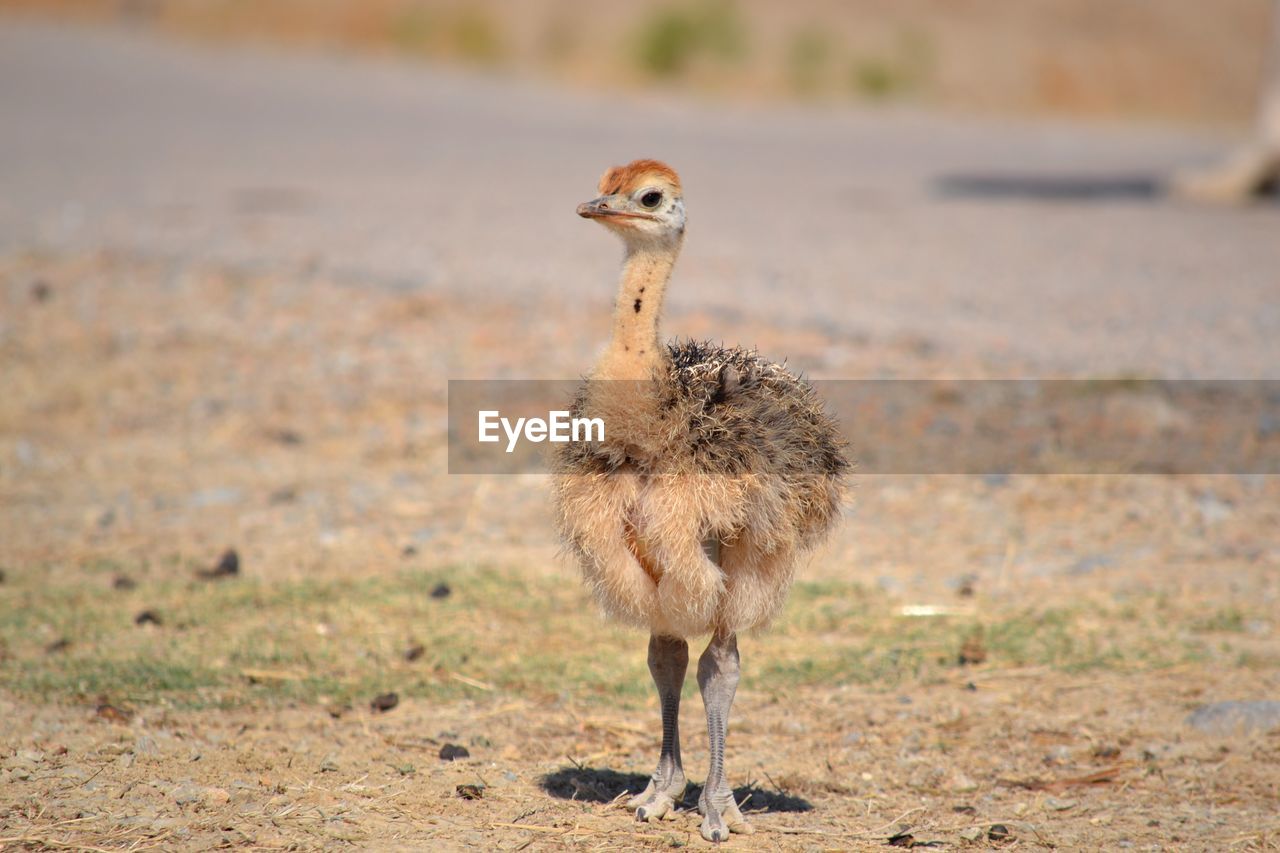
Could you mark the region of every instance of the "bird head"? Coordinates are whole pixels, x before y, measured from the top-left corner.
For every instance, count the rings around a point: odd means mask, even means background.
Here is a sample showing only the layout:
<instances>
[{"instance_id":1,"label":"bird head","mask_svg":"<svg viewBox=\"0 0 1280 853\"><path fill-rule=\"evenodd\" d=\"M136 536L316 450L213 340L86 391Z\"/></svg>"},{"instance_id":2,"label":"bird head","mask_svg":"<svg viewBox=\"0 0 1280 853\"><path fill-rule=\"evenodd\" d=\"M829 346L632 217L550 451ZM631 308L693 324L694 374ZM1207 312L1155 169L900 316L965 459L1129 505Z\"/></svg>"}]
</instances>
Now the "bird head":
<instances>
[{"instance_id":1,"label":"bird head","mask_svg":"<svg viewBox=\"0 0 1280 853\"><path fill-rule=\"evenodd\" d=\"M579 205L577 211L580 216L598 221L620 236L630 246L660 244L677 245L683 237L685 225L685 213L679 177L668 165L655 160L637 160L625 166L611 168L600 179L597 198Z\"/></svg>"}]
</instances>

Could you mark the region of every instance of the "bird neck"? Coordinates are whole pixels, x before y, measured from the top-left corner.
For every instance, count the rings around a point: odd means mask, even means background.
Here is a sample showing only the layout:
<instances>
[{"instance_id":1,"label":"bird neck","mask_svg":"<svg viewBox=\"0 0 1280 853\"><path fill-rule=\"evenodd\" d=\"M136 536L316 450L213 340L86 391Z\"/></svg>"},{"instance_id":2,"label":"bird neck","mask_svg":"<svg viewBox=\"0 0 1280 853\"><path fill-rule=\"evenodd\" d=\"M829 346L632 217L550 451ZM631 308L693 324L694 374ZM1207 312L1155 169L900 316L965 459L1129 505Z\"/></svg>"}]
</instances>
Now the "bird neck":
<instances>
[{"instance_id":1,"label":"bird neck","mask_svg":"<svg viewBox=\"0 0 1280 853\"><path fill-rule=\"evenodd\" d=\"M596 372L596 378L615 379L648 379L666 363L668 356L660 338L659 328L661 312L666 290L680 247L678 242L671 244L629 245L624 263L614 314L612 338Z\"/></svg>"}]
</instances>

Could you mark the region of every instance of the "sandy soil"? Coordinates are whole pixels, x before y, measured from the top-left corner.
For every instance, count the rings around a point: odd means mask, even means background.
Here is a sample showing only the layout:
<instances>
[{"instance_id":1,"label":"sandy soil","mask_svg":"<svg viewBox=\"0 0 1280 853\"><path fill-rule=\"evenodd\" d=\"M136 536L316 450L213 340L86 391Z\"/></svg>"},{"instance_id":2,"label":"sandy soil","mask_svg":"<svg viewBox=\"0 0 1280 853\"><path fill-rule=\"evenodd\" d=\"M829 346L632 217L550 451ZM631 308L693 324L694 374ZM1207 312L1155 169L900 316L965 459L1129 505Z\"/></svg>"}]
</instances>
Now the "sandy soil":
<instances>
[{"instance_id":1,"label":"sandy soil","mask_svg":"<svg viewBox=\"0 0 1280 853\"><path fill-rule=\"evenodd\" d=\"M461 303L425 290L328 279L303 269L248 272L102 253L67 257L15 254L0 264L0 566L4 567L0 710L0 840L11 847L182 848L628 849L702 845L693 812L655 826L636 825L614 800L650 772L659 727L643 671L643 638L606 629L577 591L572 569L557 558L538 477L451 478L444 470L444 380L465 364L472 375L568 375L587 362L608 317L603 299L535 315L517 301ZM743 641L746 672L730 735L730 775L759 831L733 847L798 850L882 848L893 835L904 845L1085 849L1275 849L1280 838L1276 815L1280 730L1204 733L1186 720L1203 703L1277 696L1277 483L1249 477L875 478L863 480L842 531L803 573L809 586L774 633ZM116 571L138 579L137 602L229 547L238 548L246 577L264 591L309 578L390 578L405 562L467 582L466 566L495 565L557 588L565 635L527 624L517 649L494 649L502 602L481 603L472 614L474 661L441 667L390 711L271 688L290 674L218 670L216 696L117 681L102 694L56 681L62 668L111 653L94 644L160 648L200 625L121 626L99 634L85 601L60 616L43 607L59 589L105 598ZM861 375L888 361L909 375L984 374L983 358L892 339L836 340L821 330L674 312L671 330L756 343L815 375ZM489 673L485 654L529 655L560 643L631 685L620 700L570 681L556 688ZM923 656L924 666L851 682L829 650L872 630ZM1070 616L1061 642L1097 647L1084 658L998 645L993 631L1016 613L1030 634L1053 632L1046 606L1099 602ZM989 629L987 661L960 667L953 633L920 633L902 608L927 604ZM692 781L703 775L699 700L686 702L685 755ZM413 630L431 646L441 623L424 616ZM445 744L466 746L468 758L441 760ZM363 650L347 664L356 671L376 664ZM362 637L338 615L333 630ZM868 609L844 610L853 593Z\"/></svg>"},{"instance_id":2,"label":"sandy soil","mask_svg":"<svg viewBox=\"0 0 1280 853\"><path fill-rule=\"evenodd\" d=\"M440 705L411 701L384 715L361 710L335 720L321 708L192 713L146 710L126 724L97 718L91 709L3 704L5 715L25 736L7 735L9 777L1 813L9 844L182 847L445 849L622 849L702 846L696 812L688 809L657 825L638 825L614 799L642 786L651 768L657 710L627 715L574 702L535 703L509 696ZM730 743L735 787L757 829L729 846L748 849L823 850L883 848L890 837L909 833L917 846L1035 849L1274 849L1278 839L1274 810L1280 742L1275 737L1235 739L1190 734L1182 723L1187 709L1207 693L1253 690L1257 682L1222 672L1188 684L1188 672L1082 677L1031 671L998 672L885 694L846 689L808 690L787 697L748 692L737 703ZM702 767L707 757L690 725L685 760L690 768ZM443 744L466 745L470 757L448 762L437 757ZM482 789L478 800L459 796L464 785ZM1007 840L992 840L993 825L1006 827Z\"/></svg>"}]
</instances>

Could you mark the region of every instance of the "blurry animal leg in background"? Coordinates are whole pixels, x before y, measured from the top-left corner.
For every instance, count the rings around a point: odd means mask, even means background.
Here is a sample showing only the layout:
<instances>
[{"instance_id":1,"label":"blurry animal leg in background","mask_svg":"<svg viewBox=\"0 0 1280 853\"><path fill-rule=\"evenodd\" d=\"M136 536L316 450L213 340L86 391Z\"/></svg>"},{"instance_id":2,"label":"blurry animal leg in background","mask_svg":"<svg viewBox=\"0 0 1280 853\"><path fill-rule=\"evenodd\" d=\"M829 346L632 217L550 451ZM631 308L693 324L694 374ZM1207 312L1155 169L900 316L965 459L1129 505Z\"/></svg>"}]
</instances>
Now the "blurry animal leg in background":
<instances>
[{"instance_id":1,"label":"blurry animal leg in background","mask_svg":"<svg viewBox=\"0 0 1280 853\"><path fill-rule=\"evenodd\" d=\"M1171 187L1176 194L1193 200L1223 203L1236 203L1246 201L1268 190L1275 190L1280 183L1280 0L1276 0L1273 11L1270 41L1267 48L1267 72L1261 97L1254 138L1244 146L1231 153L1222 161L1207 168L1191 170L1176 174Z\"/></svg>"}]
</instances>

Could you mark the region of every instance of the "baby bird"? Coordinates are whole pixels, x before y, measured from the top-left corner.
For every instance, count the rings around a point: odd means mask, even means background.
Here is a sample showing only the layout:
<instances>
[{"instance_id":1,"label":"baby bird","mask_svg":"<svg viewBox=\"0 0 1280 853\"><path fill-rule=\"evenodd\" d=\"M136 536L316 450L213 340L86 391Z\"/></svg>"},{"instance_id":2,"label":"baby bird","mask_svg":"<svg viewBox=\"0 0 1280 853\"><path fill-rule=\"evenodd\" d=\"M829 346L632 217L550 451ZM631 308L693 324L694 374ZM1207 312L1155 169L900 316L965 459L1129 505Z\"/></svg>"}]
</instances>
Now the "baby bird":
<instances>
[{"instance_id":1,"label":"baby bird","mask_svg":"<svg viewBox=\"0 0 1280 853\"><path fill-rule=\"evenodd\" d=\"M599 184L597 198L578 206L578 215L601 223L625 242L625 256L609 344L574 401L574 415L603 419L606 436L600 441L559 444L555 464L555 501L559 531L581 566L586 585L609 616L649 631L648 664L661 701L662 743L658 765L646 789L629 802L641 822L661 818L674 808L686 786L680 751L678 719L681 690L688 663L688 638L711 635L697 666L697 679L706 711L710 764L699 804L702 837L715 843L752 830L735 802L723 765L728 719L739 678L738 633L767 625L782 607L800 557L824 539L840 515L848 465L840 432L806 382L752 351L691 342L663 344L658 324L667 284L684 239L686 215L680 179L669 166L651 159L607 170Z\"/></svg>"}]
</instances>

